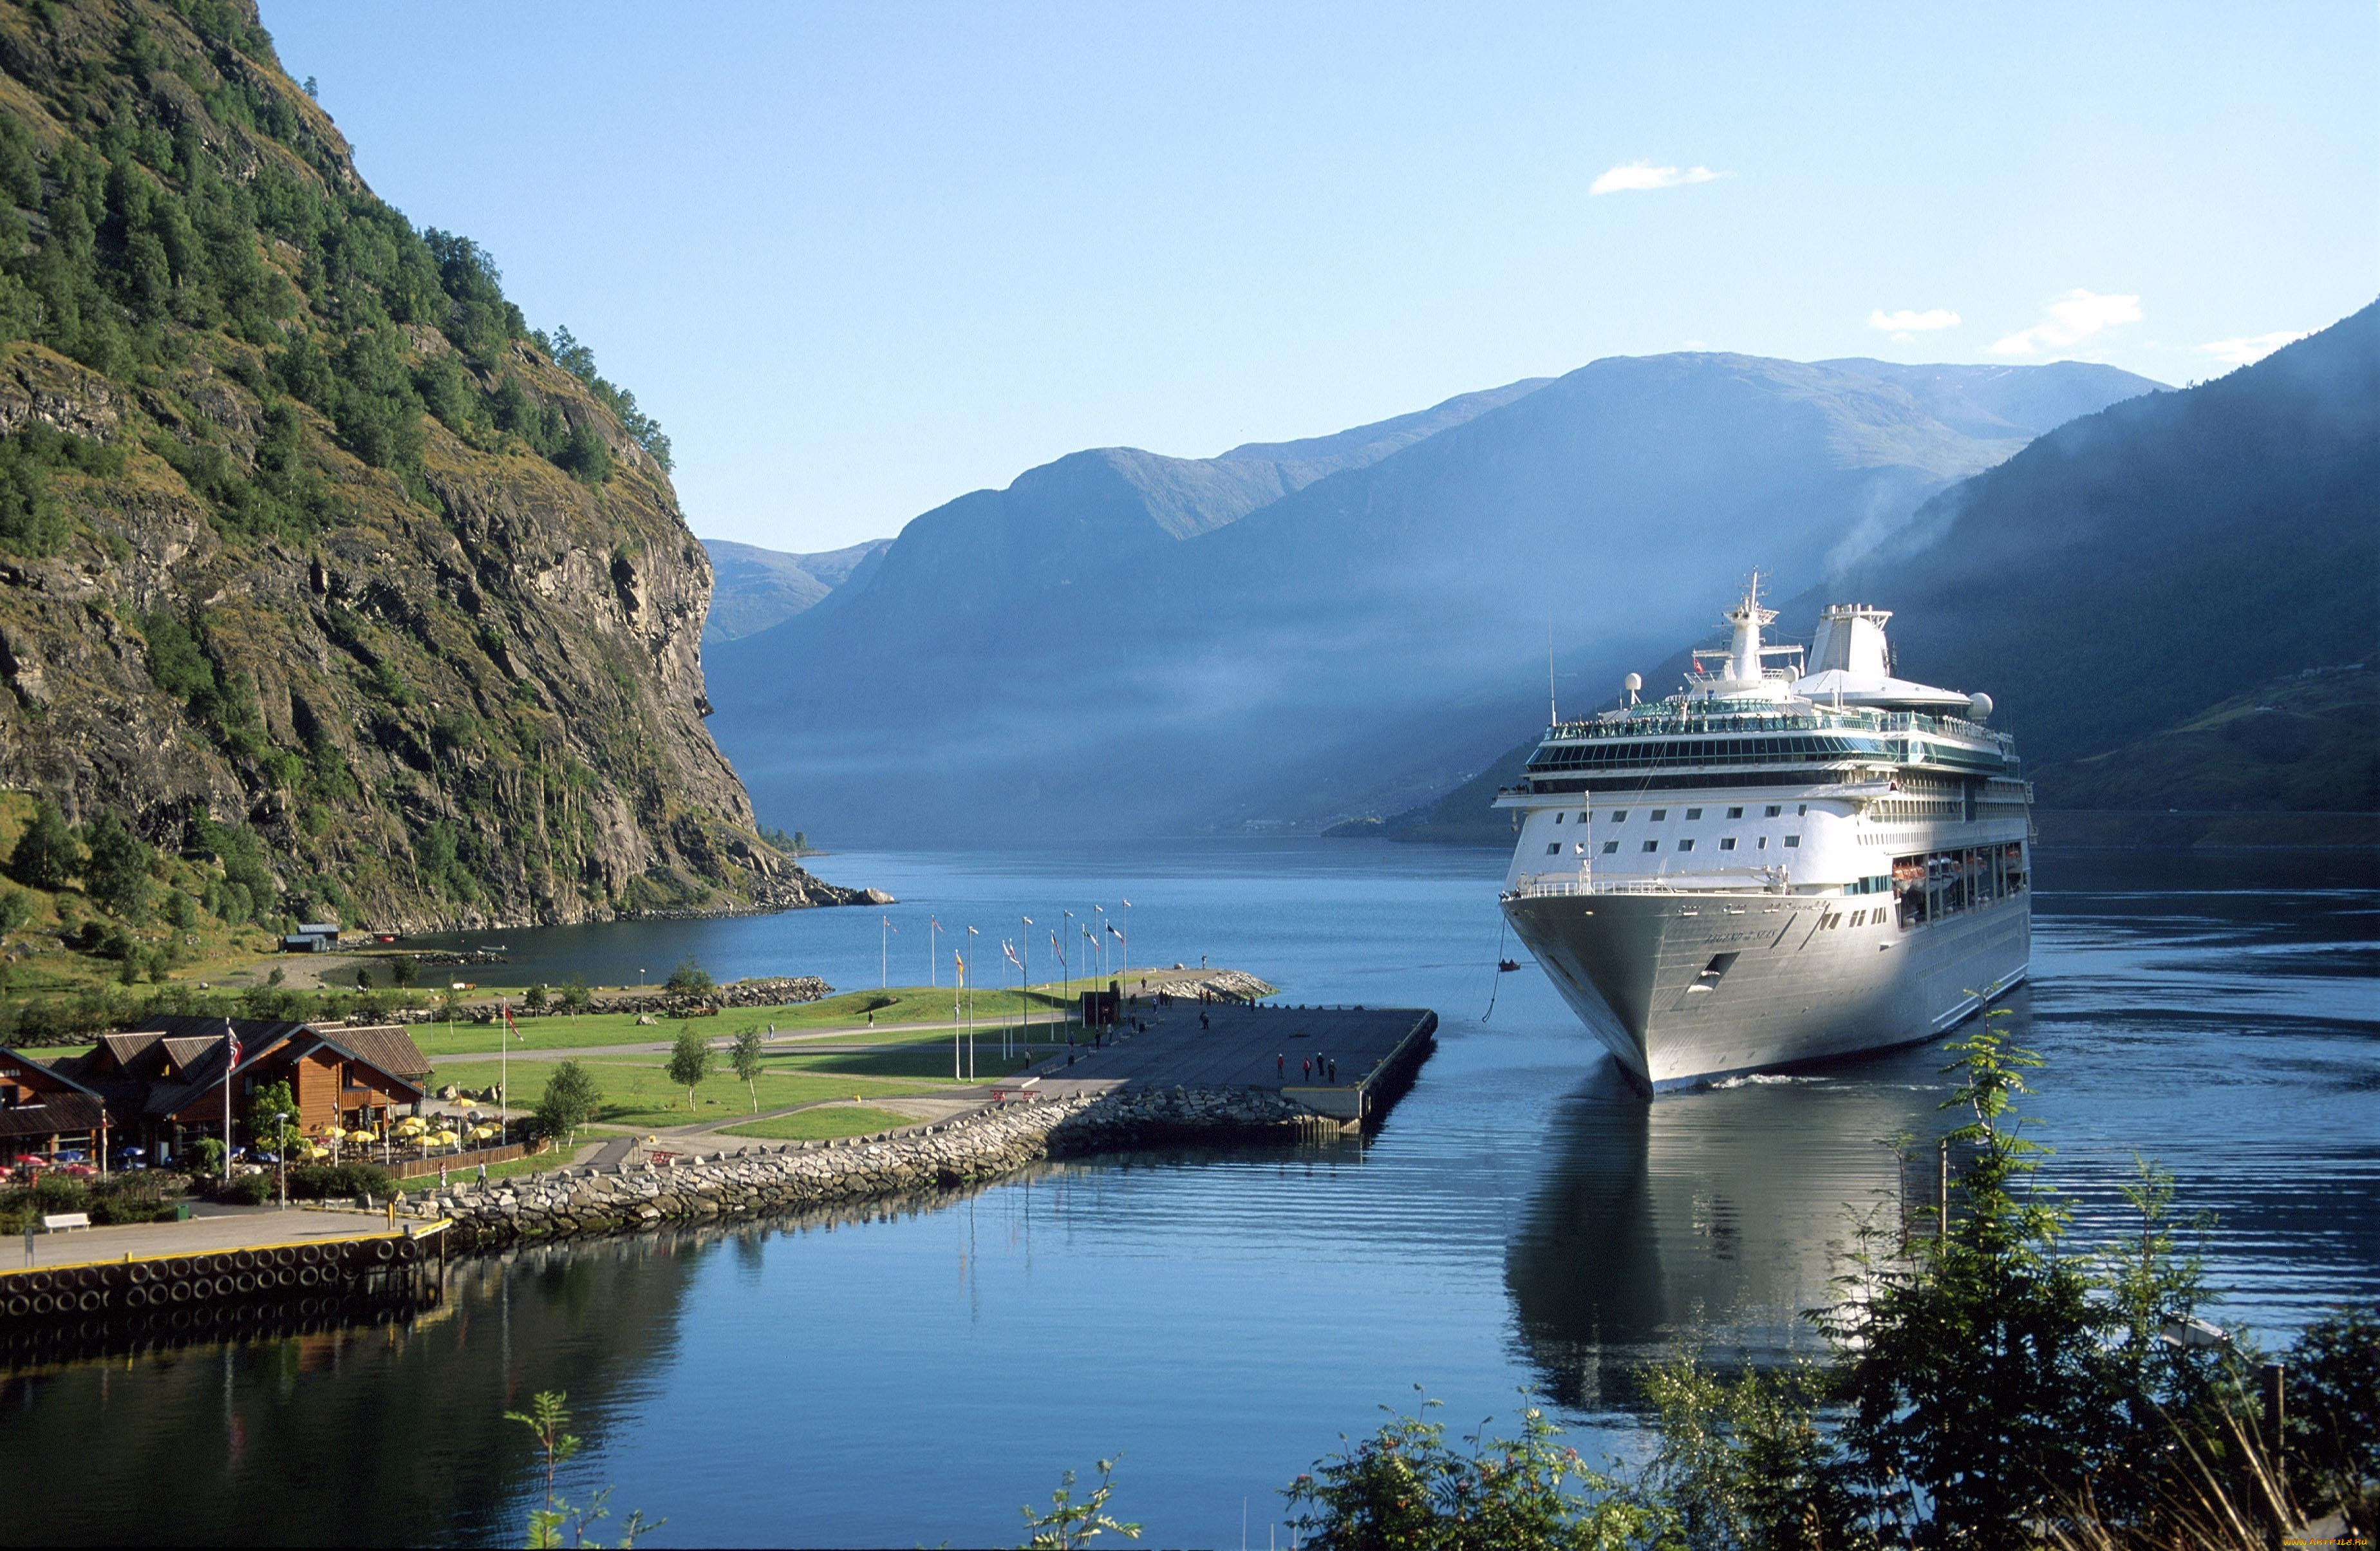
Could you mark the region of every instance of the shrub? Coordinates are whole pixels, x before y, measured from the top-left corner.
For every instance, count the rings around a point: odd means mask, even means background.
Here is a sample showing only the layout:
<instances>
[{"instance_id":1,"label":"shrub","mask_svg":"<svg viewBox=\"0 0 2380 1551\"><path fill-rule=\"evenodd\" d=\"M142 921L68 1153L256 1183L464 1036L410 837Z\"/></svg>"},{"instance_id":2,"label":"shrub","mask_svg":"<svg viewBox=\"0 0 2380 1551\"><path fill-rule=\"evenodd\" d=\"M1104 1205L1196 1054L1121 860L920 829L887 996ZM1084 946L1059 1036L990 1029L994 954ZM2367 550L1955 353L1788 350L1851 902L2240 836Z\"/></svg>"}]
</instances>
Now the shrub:
<instances>
[{"instance_id":1,"label":"shrub","mask_svg":"<svg viewBox=\"0 0 2380 1551\"><path fill-rule=\"evenodd\" d=\"M237 1204L262 1206L273 1198L275 1178L270 1171L237 1176L221 1193L225 1199Z\"/></svg>"},{"instance_id":2,"label":"shrub","mask_svg":"<svg viewBox=\"0 0 2380 1551\"><path fill-rule=\"evenodd\" d=\"M363 1162L345 1161L333 1165L308 1165L291 1169L287 1179L291 1198L314 1199L346 1199L364 1194L378 1200L398 1193L391 1175L378 1166Z\"/></svg>"},{"instance_id":3,"label":"shrub","mask_svg":"<svg viewBox=\"0 0 2380 1551\"><path fill-rule=\"evenodd\" d=\"M41 1213L70 1213L85 1210L90 1194L81 1181L70 1175L53 1171L42 1174L33 1184L31 1194L34 1206Z\"/></svg>"},{"instance_id":4,"label":"shrub","mask_svg":"<svg viewBox=\"0 0 2380 1551\"><path fill-rule=\"evenodd\" d=\"M19 837L10 857L10 868L18 880L31 887L53 891L64 888L80 867L79 850L56 805L45 799L38 803L33 819Z\"/></svg>"}]
</instances>

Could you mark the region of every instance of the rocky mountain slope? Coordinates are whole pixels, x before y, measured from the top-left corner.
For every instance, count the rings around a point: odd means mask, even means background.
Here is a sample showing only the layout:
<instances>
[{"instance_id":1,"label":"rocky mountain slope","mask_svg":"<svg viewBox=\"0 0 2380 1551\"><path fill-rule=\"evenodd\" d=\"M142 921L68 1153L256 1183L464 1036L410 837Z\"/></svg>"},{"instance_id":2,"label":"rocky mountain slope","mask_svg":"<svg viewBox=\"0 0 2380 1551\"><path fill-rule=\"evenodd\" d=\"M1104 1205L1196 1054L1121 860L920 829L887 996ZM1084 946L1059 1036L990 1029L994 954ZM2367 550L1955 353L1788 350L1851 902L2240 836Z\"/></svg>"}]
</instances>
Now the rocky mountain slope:
<instances>
[{"instance_id":1,"label":"rocky mountain slope","mask_svg":"<svg viewBox=\"0 0 2380 1551\"><path fill-rule=\"evenodd\" d=\"M771 820L840 837L926 838L1190 829L1394 810L1478 768L1512 741L1541 701L1548 621L1565 664L1594 646L1651 654L1711 612L1753 564L1806 576L1885 540L1933 492L2006 458L2072 400L2096 406L2155 386L2112 369L1828 366L1703 354L1603 360L1553 381L1517 383L1341 436L1245 447L1198 461L1116 448L1077 454L931 511L906 526L865 585L846 584L824 605L711 653L716 732Z\"/></svg>"},{"instance_id":2,"label":"rocky mountain slope","mask_svg":"<svg viewBox=\"0 0 2380 1551\"><path fill-rule=\"evenodd\" d=\"M583 920L640 910L825 902L839 898L760 842L741 782L710 739L698 642L712 576L669 484L667 440L568 333L535 334L504 295L493 263L467 238L414 226L370 194L328 116L282 72L249 0L86 0L0 9L0 783L53 802L74 823L114 813L161 851L249 857L239 893L209 886L209 908L259 915L329 914L381 926Z\"/></svg>"}]
</instances>

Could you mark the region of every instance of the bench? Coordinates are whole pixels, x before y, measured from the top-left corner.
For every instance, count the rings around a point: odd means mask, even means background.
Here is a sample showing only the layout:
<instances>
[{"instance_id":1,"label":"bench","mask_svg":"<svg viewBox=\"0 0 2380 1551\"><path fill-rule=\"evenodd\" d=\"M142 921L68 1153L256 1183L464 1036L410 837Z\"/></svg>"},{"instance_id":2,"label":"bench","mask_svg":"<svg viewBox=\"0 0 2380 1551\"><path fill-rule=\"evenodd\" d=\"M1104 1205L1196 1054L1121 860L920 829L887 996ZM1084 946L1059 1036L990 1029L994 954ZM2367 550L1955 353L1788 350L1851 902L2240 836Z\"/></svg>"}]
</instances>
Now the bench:
<instances>
[{"instance_id":1,"label":"bench","mask_svg":"<svg viewBox=\"0 0 2380 1551\"><path fill-rule=\"evenodd\" d=\"M67 1213L64 1214L45 1214L42 1218L44 1230L49 1232L57 1232L77 1229L89 1229L91 1225L88 1213Z\"/></svg>"}]
</instances>

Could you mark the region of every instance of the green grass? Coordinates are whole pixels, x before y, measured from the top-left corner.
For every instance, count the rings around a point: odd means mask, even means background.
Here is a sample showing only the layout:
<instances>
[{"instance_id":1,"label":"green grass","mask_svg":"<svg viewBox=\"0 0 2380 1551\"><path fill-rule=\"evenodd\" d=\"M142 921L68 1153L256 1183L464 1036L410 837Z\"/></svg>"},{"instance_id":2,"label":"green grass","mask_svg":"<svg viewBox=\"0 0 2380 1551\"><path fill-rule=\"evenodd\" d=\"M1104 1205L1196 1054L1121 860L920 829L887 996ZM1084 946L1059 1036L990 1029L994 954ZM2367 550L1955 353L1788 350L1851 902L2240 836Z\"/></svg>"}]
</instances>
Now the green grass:
<instances>
[{"instance_id":1,"label":"green grass","mask_svg":"<svg viewBox=\"0 0 2380 1551\"><path fill-rule=\"evenodd\" d=\"M870 1133L917 1122L913 1117L864 1107L828 1107L802 1110L769 1119L724 1128L724 1134L774 1140L814 1140Z\"/></svg>"},{"instance_id":2,"label":"green grass","mask_svg":"<svg viewBox=\"0 0 2380 1551\"><path fill-rule=\"evenodd\" d=\"M771 1054L767 1060L771 1070L812 1072L839 1072L882 1079L902 1078L952 1081L953 1059L948 1036L929 1045L875 1050L863 1053ZM978 1036L974 1070L978 1080L1004 1076L1029 1064L1022 1056L1002 1060L997 1039L987 1042Z\"/></svg>"},{"instance_id":3,"label":"green grass","mask_svg":"<svg viewBox=\"0 0 2380 1551\"><path fill-rule=\"evenodd\" d=\"M491 1181L547 1171L569 1165L577 1149L565 1145L551 1148L544 1153L489 1166L487 1176ZM434 1173L396 1181L399 1188L407 1193L436 1190L438 1181ZM455 1171L454 1177L465 1181L477 1181L477 1165L472 1165Z\"/></svg>"},{"instance_id":4,"label":"green grass","mask_svg":"<svg viewBox=\"0 0 2380 1551\"><path fill-rule=\"evenodd\" d=\"M682 1021L655 1014L655 1024L639 1025L634 1012L525 1017L515 1009L522 1037L512 1048L540 1050L646 1043L668 1044L688 1022L711 1041L724 1040L745 1026L773 1027L779 1032L848 1028L854 1042L900 1043L932 1036L931 1029L915 1025L937 1025L946 1037L952 1016L948 988L897 988L888 991L845 993L818 1002L722 1010L718 1016ZM420 1049L432 1057L494 1052L496 1025L456 1022L451 1034L443 1022L413 1025L412 1034ZM1012 989L999 993L978 990L976 997L977 1026L996 1028L1016 1016L1016 997ZM1044 1018L1064 1004L1054 988L1036 988L1029 1000L1034 1015ZM878 1026L866 1026L872 1011Z\"/></svg>"},{"instance_id":5,"label":"green grass","mask_svg":"<svg viewBox=\"0 0 2380 1551\"><path fill-rule=\"evenodd\" d=\"M722 1071L698 1086L695 1108L688 1109L686 1089L670 1082L661 1063L592 1058L581 1063L594 1079L604 1101L595 1119L601 1123L653 1129L729 1120L752 1111L752 1099L744 1084ZM930 1091L936 1083L915 1077L892 1080L864 1076L767 1072L756 1083L759 1109L764 1111L830 1099ZM552 1063L525 1063L513 1080L512 1096L515 1108L533 1107L542 1094ZM487 1061L439 1068L437 1082L483 1089L498 1081L497 1063Z\"/></svg>"}]
</instances>

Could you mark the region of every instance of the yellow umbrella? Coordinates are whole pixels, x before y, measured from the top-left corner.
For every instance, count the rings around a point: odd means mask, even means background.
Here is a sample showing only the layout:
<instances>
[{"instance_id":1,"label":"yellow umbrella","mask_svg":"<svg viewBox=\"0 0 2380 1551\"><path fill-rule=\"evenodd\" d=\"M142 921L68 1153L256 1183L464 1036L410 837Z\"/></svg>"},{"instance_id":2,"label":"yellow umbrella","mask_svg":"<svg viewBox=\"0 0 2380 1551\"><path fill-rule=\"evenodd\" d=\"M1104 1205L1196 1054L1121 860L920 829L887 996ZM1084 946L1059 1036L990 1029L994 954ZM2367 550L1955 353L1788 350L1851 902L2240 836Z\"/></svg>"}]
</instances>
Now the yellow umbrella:
<instances>
[{"instance_id":1,"label":"yellow umbrella","mask_svg":"<svg viewBox=\"0 0 2380 1551\"><path fill-rule=\"evenodd\" d=\"M361 1130L355 1130L346 1133L346 1139L349 1144L370 1144L378 1139L371 1132Z\"/></svg>"},{"instance_id":2,"label":"yellow umbrella","mask_svg":"<svg viewBox=\"0 0 2380 1551\"><path fill-rule=\"evenodd\" d=\"M330 1150L327 1146L314 1145L308 1148L308 1156L311 1158L320 1159L330 1156Z\"/></svg>"}]
</instances>

